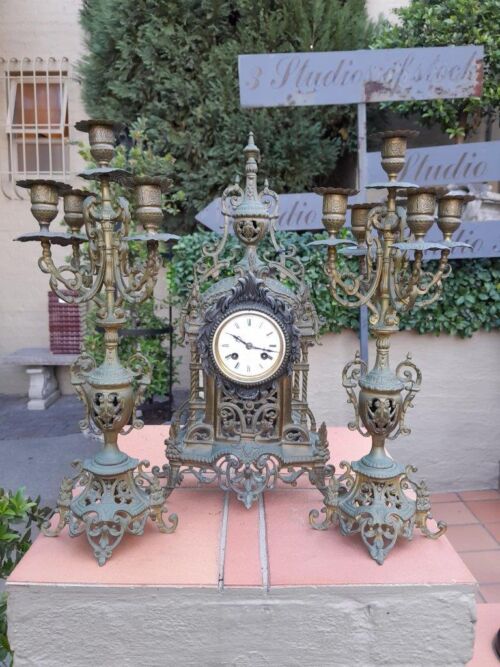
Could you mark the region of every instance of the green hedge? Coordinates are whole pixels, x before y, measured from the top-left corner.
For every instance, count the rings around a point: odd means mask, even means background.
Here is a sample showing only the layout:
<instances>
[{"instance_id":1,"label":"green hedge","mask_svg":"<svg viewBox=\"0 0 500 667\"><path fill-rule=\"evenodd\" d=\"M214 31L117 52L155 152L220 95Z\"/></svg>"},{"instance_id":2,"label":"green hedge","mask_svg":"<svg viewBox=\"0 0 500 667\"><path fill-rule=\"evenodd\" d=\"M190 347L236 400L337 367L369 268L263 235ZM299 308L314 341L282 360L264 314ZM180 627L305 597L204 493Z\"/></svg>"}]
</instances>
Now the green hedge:
<instances>
[{"instance_id":1,"label":"green hedge","mask_svg":"<svg viewBox=\"0 0 500 667\"><path fill-rule=\"evenodd\" d=\"M414 330L419 333L452 334L467 338L479 329L490 330L500 327L500 259L477 259L473 260L455 260L451 262L453 269L452 277L445 281L442 299L428 308L415 310L401 318L401 328ZM304 263L306 271L306 280L311 289L312 297L322 322L322 332L338 332L344 329L358 329L358 310L342 308L334 302L329 293L327 279L324 273L324 249L317 246L308 246L308 242L326 236L307 232L277 234L283 246L296 245L297 254ZM210 232L197 232L191 235L182 237L174 249L173 262L169 278L173 295L182 303L187 297L192 279L194 263L201 257L202 248L216 240L217 236ZM233 246L238 242L231 236L227 247ZM435 266L437 262L429 262L429 268Z\"/></svg>"},{"instance_id":2,"label":"green hedge","mask_svg":"<svg viewBox=\"0 0 500 667\"><path fill-rule=\"evenodd\" d=\"M195 213L209 203L241 169L241 153L250 129L254 131L265 165L273 165L273 187L278 191L301 192L332 179L331 174L343 153L356 151L356 109L355 105L282 108L241 109L239 97L237 59L239 54L342 50L368 48L373 38L373 26L368 19L364 0L182 0L89 0L82 3L81 20L87 47L81 66L83 96L87 112L99 118L117 118L129 125L139 117L143 118L148 144L156 154L171 153L177 162L172 177L187 195L184 206L185 220L191 223Z\"/></svg>"}]
</instances>

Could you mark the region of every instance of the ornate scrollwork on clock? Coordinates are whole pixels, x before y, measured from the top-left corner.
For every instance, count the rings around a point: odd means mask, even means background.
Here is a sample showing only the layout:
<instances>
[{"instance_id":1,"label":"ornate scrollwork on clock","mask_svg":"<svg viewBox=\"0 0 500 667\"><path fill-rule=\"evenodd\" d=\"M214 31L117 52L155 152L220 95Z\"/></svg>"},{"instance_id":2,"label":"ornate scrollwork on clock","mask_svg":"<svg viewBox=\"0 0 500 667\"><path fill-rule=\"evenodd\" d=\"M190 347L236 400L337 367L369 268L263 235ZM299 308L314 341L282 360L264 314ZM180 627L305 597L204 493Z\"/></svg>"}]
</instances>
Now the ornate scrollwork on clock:
<instances>
[{"instance_id":1,"label":"ornate scrollwork on clock","mask_svg":"<svg viewBox=\"0 0 500 667\"><path fill-rule=\"evenodd\" d=\"M193 474L201 484L215 483L224 490L231 491L248 507L266 490L272 488L277 480L293 485L303 473L322 491L326 488L325 479L334 473L327 463L329 456L325 428L317 429L307 398L309 364L308 353L318 333L319 323L303 274L303 268L293 249L286 250L278 244L274 232L279 197L269 189L267 182L260 193L257 189L257 164L260 154L251 134L246 149L246 184L241 188L238 181L226 188L222 196L222 211L226 223L220 241L205 249L195 270L192 290L181 317L181 331L190 349L190 387L188 400L173 417L166 452L168 461L161 474L166 477L170 493L186 474ZM240 245L239 253L227 246L231 220L234 234ZM259 246L268 234L273 250L262 255Z\"/></svg>"}]
</instances>

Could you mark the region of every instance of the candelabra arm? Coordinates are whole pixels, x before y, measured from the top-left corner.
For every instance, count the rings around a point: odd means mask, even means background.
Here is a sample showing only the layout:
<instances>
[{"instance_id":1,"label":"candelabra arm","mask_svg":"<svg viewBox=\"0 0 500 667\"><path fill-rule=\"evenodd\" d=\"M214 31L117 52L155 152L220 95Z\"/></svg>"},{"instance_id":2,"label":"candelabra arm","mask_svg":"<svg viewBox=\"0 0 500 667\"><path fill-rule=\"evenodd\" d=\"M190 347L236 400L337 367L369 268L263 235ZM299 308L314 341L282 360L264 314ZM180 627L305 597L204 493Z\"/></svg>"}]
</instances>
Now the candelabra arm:
<instances>
[{"instance_id":1,"label":"candelabra arm","mask_svg":"<svg viewBox=\"0 0 500 667\"><path fill-rule=\"evenodd\" d=\"M328 255L325 272L329 280L329 291L336 302L345 307L358 308L366 304L373 313L378 314L371 301L379 286L382 276L384 264L384 254L382 245L378 237L371 234L372 218L369 218L364 247L367 249L364 257L366 261L366 273L357 275L346 269L340 272L337 268L337 250L335 245L328 245ZM370 213L379 215L378 209L383 209L383 207L374 207ZM347 297L342 297L339 292L339 288ZM375 255L373 259L373 249Z\"/></svg>"},{"instance_id":2,"label":"candelabra arm","mask_svg":"<svg viewBox=\"0 0 500 667\"><path fill-rule=\"evenodd\" d=\"M81 271L77 270L73 265L68 264L58 267L53 263L50 241L46 240L41 240L42 254L38 261L38 266L43 273L49 274L49 285L53 292L60 298L68 303L85 303L93 299L100 290L102 286L104 278L104 271L103 266L99 267L99 271L95 280L90 289L85 289L84 282L85 274ZM64 289L79 293L77 296L65 294ZM69 278L64 275L69 273Z\"/></svg>"},{"instance_id":3,"label":"candelabra arm","mask_svg":"<svg viewBox=\"0 0 500 667\"><path fill-rule=\"evenodd\" d=\"M98 272L103 259L104 249L104 240L102 234L99 234L94 216L96 213L96 195L91 195L84 200L82 210L85 231L89 242L88 251L90 266L90 274L93 275Z\"/></svg>"},{"instance_id":4,"label":"candelabra arm","mask_svg":"<svg viewBox=\"0 0 500 667\"><path fill-rule=\"evenodd\" d=\"M338 272L335 267L336 255L334 248L328 248L329 257L328 262L325 268L325 272L329 280L329 290L332 297L338 304L345 307L356 308L366 305L375 313L370 303L376 291L381 278L383 265L381 248L377 244L376 265L375 273L372 275L371 284L367 288L365 287L367 280L362 276L357 276L350 271ZM349 297L353 297L354 301L339 295L338 288L344 292Z\"/></svg>"},{"instance_id":5,"label":"candelabra arm","mask_svg":"<svg viewBox=\"0 0 500 667\"><path fill-rule=\"evenodd\" d=\"M393 269L390 285L392 303L398 312L407 312L414 307L422 308L432 304L439 299L442 293L442 281L450 275L451 267L448 262L450 249L442 250L438 268L434 274L423 270L422 264L423 250L416 250L410 276L406 271L408 262L403 263L399 270ZM397 259L397 254L393 254L393 261ZM431 294L427 299L421 297Z\"/></svg>"},{"instance_id":6,"label":"candelabra arm","mask_svg":"<svg viewBox=\"0 0 500 667\"><path fill-rule=\"evenodd\" d=\"M448 261L450 250L443 250L437 271L434 275L428 274L430 281L425 287L419 290L419 296L423 296L428 295L433 288L436 288L433 294L428 299L421 299L416 302L415 306L419 308L426 307L438 300L441 296L443 287L442 282L445 279L451 274L452 268Z\"/></svg>"},{"instance_id":7,"label":"candelabra arm","mask_svg":"<svg viewBox=\"0 0 500 667\"><path fill-rule=\"evenodd\" d=\"M128 236L130 230L131 218L129 203L126 198L120 196L117 198L118 210L121 222L120 233L121 237Z\"/></svg>"},{"instance_id":8,"label":"candelabra arm","mask_svg":"<svg viewBox=\"0 0 500 667\"><path fill-rule=\"evenodd\" d=\"M359 352L356 352L355 358L344 367L342 375L342 384L345 389L348 396L347 402L353 405L355 416L354 420L348 423L349 430L356 430L366 438L370 435L367 430L362 427L360 417L357 394L356 390L358 386L359 379L362 375L366 374L367 366L365 361L361 360Z\"/></svg>"},{"instance_id":9,"label":"candelabra arm","mask_svg":"<svg viewBox=\"0 0 500 667\"><path fill-rule=\"evenodd\" d=\"M126 275L128 275L128 285L122 272L123 260L122 250L117 243L113 250L113 269L117 290L121 297L126 301L134 304L141 303L147 299L153 292L160 266L160 259L158 253L158 241L147 241L147 257L145 261L139 261L133 266L128 268Z\"/></svg>"}]
</instances>

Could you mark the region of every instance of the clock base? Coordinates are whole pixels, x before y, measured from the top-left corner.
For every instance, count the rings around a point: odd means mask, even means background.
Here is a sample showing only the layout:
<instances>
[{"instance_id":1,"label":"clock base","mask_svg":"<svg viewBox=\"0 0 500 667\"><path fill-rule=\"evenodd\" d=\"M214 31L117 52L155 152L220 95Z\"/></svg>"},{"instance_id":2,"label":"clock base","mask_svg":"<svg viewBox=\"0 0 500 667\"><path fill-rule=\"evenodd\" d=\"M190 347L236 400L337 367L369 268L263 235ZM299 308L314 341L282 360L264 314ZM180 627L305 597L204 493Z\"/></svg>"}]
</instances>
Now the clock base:
<instances>
[{"instance_id":1,"label":"clock base","mask_svg":"<svg viewBox=\"0 0 500 667\"><path fill-rule=\"evenodd\" d=\"M185 431L174 432L173 436L166 441L166 455L169 462L163 466L162 472L155 468L155 473L166 479L166 497L180 484L186 475L192 475L202 484L213 484L219 486L222 490L234 492L237 498L249 510L264 492L273 489L279 482L295 486L302 475L307 475L311 484L324 494L330 479L334 473L334 467L327 464L329 456L326 427L323 423L318 431L309 431L309 444L295 444L287 442L261 443L249 440L238 443L212 441L207 443L185 443Z\"/></svg>"}]
</instances>

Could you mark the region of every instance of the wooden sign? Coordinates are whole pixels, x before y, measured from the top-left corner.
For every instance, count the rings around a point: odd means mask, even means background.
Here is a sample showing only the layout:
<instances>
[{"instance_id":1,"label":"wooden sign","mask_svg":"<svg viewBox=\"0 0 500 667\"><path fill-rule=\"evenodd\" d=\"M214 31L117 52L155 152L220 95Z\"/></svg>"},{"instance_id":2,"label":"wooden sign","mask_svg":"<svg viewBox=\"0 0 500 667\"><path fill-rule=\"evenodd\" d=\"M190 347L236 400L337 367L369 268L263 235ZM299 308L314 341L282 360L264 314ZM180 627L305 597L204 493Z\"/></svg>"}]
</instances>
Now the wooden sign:
<instances>
[{"instance_id":1,"label":"wooden sign","mask_svg":"<svg viewBox=\"0 0 500 667\"><path fill-rule=\"evenodd\" d=\"M411 149L407 150L405 167L399 176L400 180L423 186L428 185L439 185L476 183L500 180L500 140L491 142L467 143L462 144ZM381 157L379 152L372 152L367 154L368 171L368 183L385 181L387 177L380 164Z\"/></svg>"},{"instance_id":2,"label":"wooden sign","mask_svg":"<svg viewBox=\"0 0 500 667\"><path fill-rule=\"evenodd\" d=\"M299 106L453 98L480 96L482 89L484 51L482 46L464 46L426 47L403 49L382 49L339 52L318 52L240 55L238 59L240 92L240 102L243 107Z\"/></svg>"}]
</instances>

